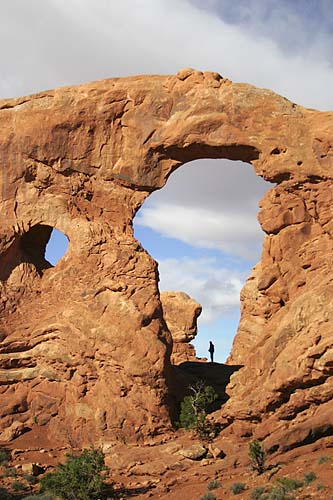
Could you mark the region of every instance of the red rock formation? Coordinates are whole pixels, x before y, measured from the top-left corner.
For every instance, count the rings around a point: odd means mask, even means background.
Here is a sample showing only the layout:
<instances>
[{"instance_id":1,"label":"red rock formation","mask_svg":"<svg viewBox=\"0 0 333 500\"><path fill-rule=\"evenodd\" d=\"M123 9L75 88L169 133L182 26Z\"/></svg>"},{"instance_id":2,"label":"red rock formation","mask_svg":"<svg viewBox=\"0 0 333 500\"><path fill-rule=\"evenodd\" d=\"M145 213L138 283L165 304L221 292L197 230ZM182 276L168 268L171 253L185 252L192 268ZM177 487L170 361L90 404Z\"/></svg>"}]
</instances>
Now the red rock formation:
<instances>
[{"instance_id":1,"label":"red rock formation","mask_svg":"<svg viewBox=\"0 0 333 500\"><path fill-rule=\"evenodd\" d=\"M0 101L0 212L0 350L1 438L7 439L30 429L48 435L51 440L83 444L90 440L139 438L169 425L168 386L173 375L169 361L171 338L164 325L158 291L156 265L133 237L132 219L149 193L163 186L171 173L184 162L199 158L227 158L251 163L258 175L278 184L263 200L259 219L266 234L262 261L243 290L242 320L230 362L246 365L233 376L228 392L231 397L220 416L231 430L240 418L274 449L314 440L332 432L332 251L332 198L333 114L304 109L267 90L231 82L214 73L183 70L176 76L144 76L111 80L54 90L23 98ZM70 239L69 250L54 269L44 259L45 246L52 227L60 229Z\"/></svg>"},{"instance_id":2,"label":"red rock formation","mask_svg":"<svg viewBox=\"0 0 333 500\"><path fill-rule=\"evenodd\" d=\"M179 364L186 361L198 361L194 347L190 342L194 339L197 334L197 317L201 314L202 306L195 301L186 294L182 292L161 292L160 296L163 312L164 319L172 336L173 344L171 358L172 364Z\"/></svg>"}]
</instances>

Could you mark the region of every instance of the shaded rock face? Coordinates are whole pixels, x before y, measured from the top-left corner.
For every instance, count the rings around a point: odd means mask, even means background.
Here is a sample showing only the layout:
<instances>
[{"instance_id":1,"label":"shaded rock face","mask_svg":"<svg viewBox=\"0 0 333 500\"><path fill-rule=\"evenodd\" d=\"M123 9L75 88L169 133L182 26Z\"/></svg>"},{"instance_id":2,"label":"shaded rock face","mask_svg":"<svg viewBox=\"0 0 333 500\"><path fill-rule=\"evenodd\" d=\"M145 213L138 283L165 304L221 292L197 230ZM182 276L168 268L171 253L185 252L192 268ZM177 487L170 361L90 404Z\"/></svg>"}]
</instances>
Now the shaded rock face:
<instances>
[{"instance_id":1,"label":"shaded rock face","mask_svg":"<svg viewBox=\"0 0 333 500\"><path fill-rule=\"evenodd\" d=\"M163 316L172 337L173 342L171 358L172 364L179 364L188 361L197 361L195 349L191 342L197 334L197 319L201 313L202 309L201 305L186 294L182 292L161 292L160 296L163 312Z\"/></svg>"},{"instance_id":2,"label":"shaded rock face","mask_svg":"<svg viewBox=\"0 0 333 500\"><path fill-rule=\"evenodd\" d=\"M227 158L251 163L257 174L277 185L263 199L259 219L265 234L262 261L254 270L242 293L242 318L229 363L245 366L232 376L227 393L231 397L218 416L227 429L236 432L239 420L273 449L312 441L332 432L333 351L332 346L332 200L333 114L304 109L269 91L244 84L235 84L215 73L184 70L175 76L144 76L110 80L40 93L34 96L0 101L0 398L0 439L7 440L30 430L48 435L50 441L78 445L110 439L138 439L168 427L172 402L167 395L175 377L170 364L171 337L163 319L157 284L157 265L133 237L132 219L150 192L163 187L169 175L183 163L199 158ZM51 229L56 227L70 239L67 253L53 269L43 256Z\"/></svg>"}]
</instances>

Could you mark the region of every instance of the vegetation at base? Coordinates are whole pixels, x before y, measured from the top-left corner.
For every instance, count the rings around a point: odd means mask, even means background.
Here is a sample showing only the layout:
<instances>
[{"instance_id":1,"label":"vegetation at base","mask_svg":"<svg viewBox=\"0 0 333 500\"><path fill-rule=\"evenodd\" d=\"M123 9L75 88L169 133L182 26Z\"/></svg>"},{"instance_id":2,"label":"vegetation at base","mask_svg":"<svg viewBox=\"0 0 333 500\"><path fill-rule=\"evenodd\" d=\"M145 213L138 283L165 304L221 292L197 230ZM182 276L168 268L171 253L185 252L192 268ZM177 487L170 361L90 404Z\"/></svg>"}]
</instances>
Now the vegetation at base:
<instances>
[{"instance_id":1,"label":"vegetation at base","mask_svg":"<svg viewBox=\"0 0 333 500\"><path fill-rule=\"evenodd\" d=\"M55 500L56 496L51 493L39 493L37 494L33 494L26 497L25 496L23 500Z\"/></svg>"},{"instance_id":2,"label":"vegetation at base","mask_svg":"<svg viewBox=\"0 0 333 500\"><path fill-rule=\"evenodd\" d=\"M12 500L12 496L5 488L1 487L0 488L0 499L3 500Z\"/></svg>"},{"instance_id":3,"label":"vegetation at base","mask_svg":"<svg viewBox=\"0 0 333 500\"><path fill-rule=\"evenodd\" d=\"M290 478L286 477L276 478L274 486L260 486L253 489L250 495L250 500L295 500L295 497L293 496L293 492L307 486L318 478L314 472L309 472L304 474L303 481L298 479ZM317 490L320 491L326 488L326 486L322 484L317 484ZM307 496L303 498L308 498ZM333 500L333 497L330 499Z\"/></svg>"},{"instance_id":4,"label":"vegetation at base","mask_svg":"<svg viewBox=\"0 0 333 500\"><path fill-rule=\"evenodd\" d=\"M22 476L26 481L32 485L37 483L38 481L37 477L32 474L23 474Z\"/></svg>"},{"instance_id":5,"label":"vegetation at base","mask_svg":"<svg viewBox=\"0 0 333 500\"><path fill-rule=\"evenodd\" d=\"M15 481L11 484L11 488L15 491L19 492L20 491L26 491L28 489L27 485L20 481Z\"/></svg>"},{"instance_id":6,"label":"vegetation at base","mask_svg":"<svg viewBox=\"0 0 333 500\"><path fill-rule=\"evenodd\" d=\"M216 497L214 493L212 493L212 490L219 488L221 485L220 481L216 479L214 479L209 482L207 486L207 493L206 493L199 498L199 500L216 500Z\"/></svg>"},{"instance_id":7,"label":"vegetation at base","mask_svg":"<svg viewBox=\"0 0 333 500\"><path fill-rule=\"evenodd\" d=\"M321 456L320 458L319 456L318 463L320 465L327 463L330 459L330 457L328 456Z\"/></svg>"},{"instance_id":8,"label":"vegetation at base","mask_svg":"<svg viewBox=\"0 0 333 500\"><path fill-rule=\"evenodd\" d=\"M219 488L221 486L221 482L220 481L215 479L216 480L212 480L208 483L207 488L209 491Z\"/></svg>"},{"instance_id":9,"label":"vegetation at base","mask_svg":"<svg viewBox=\"0 0 333 500\"><path fill-rule=\"evenodd\" d=\"M267 488L259 486L261 487L255 487L252 491L250 497L251 500L268 500L269 497L268 496L266 493L266 489Z\"/></svg>"},{"instance_id":10,"label":"vegetation at base","mask_svg":"<svg viewBox=\"0 0 333 500\"><path fill-rule=\"evenodd\" d=\"M2 448L0 448L0 465L2 466L6 466L8 463L10 459L10 451L6 449Z\"/></svg>"},{"instance_id":11,"label":"vegetation at base","mask_svg":"<svg viewBox=\"0 0 333 500\"><path fill-rule=\"evenodd\" d=\"M314 472L310 471L310 472L304 474L303 478L305 486L316 480L317 478L316 474Z\"/></svg>"},{"instance_id":12,"label":"vegetation at base","mask_svg":"<svg viewBox=\"0 0 333 500\"><path fill-rule=\"evenodd\" d=\"M210 491L206 493L199 498L199 500L216 500L216 496Z\"/></svg>"},{"instance_id":13,"label":"vegetation at base","mask_svg":"<svg viewBox=\"0 0 333 500\"><path fill-rule=\"evenodd\" d=\"M17 471L15 467L6 467L4 471L4 476L7 477L16 477L17 475Z\"/></svg>"},{"instance_id":14,"label":"vegetation at base","mask_svg":"<svg viewBox=\"0 0 333 500\"><path fill-rule=\"evenodd\" d=\"M181 404L181 408L179 422L180 427L194 430L201 440L208 441L215 437L218 432L215 424L208 421L207 418L207 413L211 404L219 397L211 386L206 386L203 381L199 381L189 387L192 394L185 397Z\"/></svg>"},{"instance_id":15,"label":"vegetation at base","mask_svg":"<svg viewBox=\"0 0 333 500\"><path fill-rule=\"evenodd\" d=\"M41 481L41 493L50 492L61 497L65 500L97 500L102 496L104 488L104 480L102 476L102 472L107 470L104 459L104 455L102 451L94 449L85 449L80 456L67 455L67 459L65 464L58 464L55 472L46 474Z\"/></svg>"},{"instance_id":16,"label":"vegetation at base","mask_svg":"<svg viewBox=\"0 0 333 500\"><path fill-rule=\"evenodd\" d=\"M262 474L265 470L266 453L264 448L260 441L259 440L255 440L249 443L249 450L248 454L252 470L254 470L258 475Z\"/></svg>"},{"instance_id":17,"label":"vegetation at base","mask_svg":"<svg viewBox=\"0 0 333 500\"><path fill-rule=\"evenodd\" d=\"M238 494L245 490L245 483L240 482L236 482L231 485L230 490L234 495Z\"/></svg>"},{"instance_id":18,"label":"vegetation at base","mask_svg":"<svg viewBox=\"0 0 333 500\"><path fill-rule=\"evenodd\" d=\"M290 496L290 492L294 491L303 487L304 485L302 481L295 479L282 477L276 479L276 484L269 492L267 499L272 500L294 500L294 496ZM260 500L264 500L261 497Z\"/></svg>"}]
</instances>

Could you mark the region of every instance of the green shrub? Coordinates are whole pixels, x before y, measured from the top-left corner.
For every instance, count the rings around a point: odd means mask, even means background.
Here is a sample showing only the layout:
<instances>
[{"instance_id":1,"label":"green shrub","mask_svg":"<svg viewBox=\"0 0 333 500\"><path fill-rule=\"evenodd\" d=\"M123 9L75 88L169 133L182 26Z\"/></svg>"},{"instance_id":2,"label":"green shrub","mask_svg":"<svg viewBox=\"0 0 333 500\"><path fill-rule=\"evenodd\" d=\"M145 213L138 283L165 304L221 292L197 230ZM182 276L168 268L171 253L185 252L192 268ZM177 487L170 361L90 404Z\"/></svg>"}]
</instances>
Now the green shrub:
<instances>
[{"instance_id":1,"label":"green shrub","mask_svg":"<svg viewBox=\"0 0 333 500\"><path fill-rule=\"evenodd\" d=\"M286 491L292 491L300 488L303 487L303 482L299 480L291 478L287 478L283 477L281 478L277 478L276 481L279 485L284 487Z\"/></svg>"},{"instance_id":2,"label":"green shrub","mask_svg":"<svg viewBox=\"0 0 333 500\"><path fill-rule=\"evenodd\" d=\"M310 472L304 474L303 479L304 477L304 484L307 485L316 480L317 478L316 474L314 472L310 471Z\"/></svg>"},{"instance_id":3,"label":"green shrub","mask_svg":"<svg viewBox=\"0 0 333 500\"><path fill-rule=\"evenodd\" d=\"M13 498L12 496L5 488L1 487L0 488L0 499L3 500L12 500Z\"/></svg>"},{"instance_id":4,"label":"green shrub","mask_svg":"<svg viewBox=\"0 0 333 500\"><path fill-rule=\"evenodd\" d=\"M207 488L207 489L211 491L212 490L219 488L221 486L221 482L220 481L215 479L216 480L212 480L208 483Z\"/></svg>"},{"instance_id":5,"label":"green shrub","mask_svg":"<svg viewBox=\"0 0 333 500\"><path fill-rule=\"evenodd\" d=\"M255 440L249 443L249 450L248 454L252 470L253 470L258 474L262 474L265 470L266 453L264 448L262 444L261 444L259 440Z\"/></svg>"},{"instance_id":6,"label":"green shrub","mask_svg":"<svg viewBox=\"0 0 333 500\"><path fill-rule=\"evenodd\" d=\"M268 500L269 498L270 497L266 494L266 490L265 487L257 487L253 489L250 496L251 500Z\"/></svg>"},{"instance_id":7,"label":"green shrub","mask_svg":"<svg viewBox=\"0 0 333 500\"><path fill-rule=\"evenodd\" d=\"M101 473L107 469L104 460L104 455L101 450L91 449L92 450L85 449L80 456L75 456L67 455L67 459L65 464L58 464L55 472L46 474L41 481L41 492L50 492L61 497L65 500L98 500L102 494L104 487L104 482Z\"/></svg>"},{"instance_id":8,"label":"green shrub","mask_svg":"<svg viewBox=\"0 0 333 500\"><path fill-rule=\"evenodd\" d=\"M230 490L234 495L238 494L245 490L245 483L240 482L236 482L232 484Z\"/></svg>"},{"instance_id":9,"label":"green shrub","mask_svg":"<svg viewBox=\"0 0 333 500\"><path fill-rule=\"evenodd\" d=\"M199 500L216 500L216 496L212 493L210 492L208 492L206 493L199 498Z\"/></svg>"},{"instance_id":10,"label":"green shrub","mask_svg":"<svg viewBox=\"0 0 333 500\"><path fill-rule=\"evenodd\" d=\"M271 490L268 497L269 500L295 500L295 498L294 497L289 495L284 488L280 486L277 486L272 489Z\"/></svg>"},{"instance_id":11,"label":"green shrub","mask_svg":"<svg viewBox=\"0 0 333 500\"><path fill-rule=\"evenodd\" d=\"M192 394L185 397L181 404L181 408L179 420L179 425L187 429L193 429L202 440L208 440L212 437L215 437L215 425L206 419L209 406L219 397L211 386L206 386L201 380L190 386Z\"/></svg>"},{"instance_id":12,"label":"green shrub","mask_svg":"<svg viewBox=\"0 0 333 500\"><path fill-rule=\"evenodd\" d=\"M38 480L33 474L24 474L22 475L23 479L24 479L31 484L35 484L39 481Z\"/></svg>"},{"instance_id":13,"label":"green shrub","mask_svg":"<svg viewBox=\"0 0 333 500\"><path fill-rule=\"evenodd\" d=\"M6 449L2 448L0 448L0 465L4 466L7 465L10 459L10 451Z\"/></svg>"},{"instance_id":14,"label":"green shrub","mask_svg":"<svg viewBox=\"0 0 333 500\"><path fill-rule=\"evenodd\" d=\"M15 481L11 484L11 488L15 491L26 491L28 488L23 482L19 481Z\"/></svg>"},{"instance_id":15,"label":"green shrub","mask_svg":"<svg viewBox=\"0 0 333 500\"><path fill-rule=\"evenodd\" d=\"M294 500L294 497L289 495L290 492L300 488L303 486L303 482L295 479L289 478L285 478L277 478L276 481L277 484L270 490L269 495L269 500Z\"/></svg>"},{"instance_id":16,"label":"green shrub","mask_svg":"<svg viewBox=\"0 0 333 500\"><path fill-rule=\"evenodd\" d=\"M51 493L40 493L36 494L33 494L26 497L25 496L23 500L55 500L55 495L54 495Z\"/></svg>"},{"instance_id":17,"label":"green shrub","mask_svg":"<svg viewBox=\"0 0 333 500\"><path fill-rule=\"evenodd\" d=\"M17 473L17 471L15 467L6 467L4 471L4 476L7 477L16 477Z\"/></svg>"},{"instance_id":18,"label":"green shrub","mask_svg":"<svg viewBox=\"0 0 333 500\"><path fill-rule=\"evenodd\" d=\"M324 484L320 483L318 483L316 489L319 491L321 491L325 489L326 487Z\"/></svg>"},{"instance_id":19,"label":"green shrub","mask_svg":"<svg viewBox=\"0 0 333 500\"><path fill-rule=\"evenodd\" d=\"M328 456L321 456L320 458L319 456L318 463L320 465L327 463L330 459L330 457Z\"/></svg>"}]
</instances>

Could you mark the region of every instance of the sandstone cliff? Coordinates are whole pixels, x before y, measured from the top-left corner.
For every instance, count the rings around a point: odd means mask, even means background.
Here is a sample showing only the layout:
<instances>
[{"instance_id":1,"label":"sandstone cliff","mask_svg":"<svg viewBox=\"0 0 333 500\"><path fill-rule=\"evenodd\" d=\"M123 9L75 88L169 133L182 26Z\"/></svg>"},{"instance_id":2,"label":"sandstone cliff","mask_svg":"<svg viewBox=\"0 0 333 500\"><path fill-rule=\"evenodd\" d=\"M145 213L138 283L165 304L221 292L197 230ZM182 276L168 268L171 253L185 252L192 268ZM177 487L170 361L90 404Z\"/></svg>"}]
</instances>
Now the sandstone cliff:
<instances>
[{"instance_id":1,"label":"sandstone cliff","mask_svg":"<svg viewBox=\"0 0 333 500\"><path fill-rule=\"evenodd\" d=\"M243 84L235 84L217 74L186 69L173 76L143 76L109 80L44 92L33 96L0 101L0 383L0 438L7 440L30 430L39 431L60 442L81 444L111 439L138 439L168 427L172 401L168 395L174 376L170 363L171 339L163 319L157 286L157 265L133 237L132 219L148 195L165 184L169 175L185 162L199 158L226 158L250 163L258 175L276 184L263 200L259 217L265 236L262 259L242 291L242 319L229 363L245 366L233 376L227 392L231 397L218 416L228 431L237 432L237 421L244 420L249 432L265 438L271 450L313 441L333 433L332 382L333 359L332 336L332 201L333 113L313 111L296 105L270 91ZM66 255L53 269L45 260L43 251L54 226L66 234L70 242Z\"/></svg>"},{"instance_id":2,"label":"sandstone cliff","mask_svg":"<svg viewBox=\"0 0 333 500\"><path fill-rule=\"evenodd\" d=\"M161 292L160 296L163 312L164 319L171 334L173 343L171 359L172 364L179 364L186 361L197 361L195 349L191 342L197 334L197 319L201 312L203 307L186 294L182 292Z\"/></svg>"}]
</instances>

